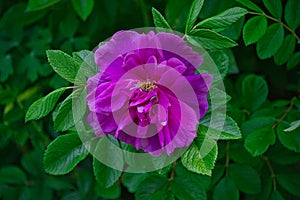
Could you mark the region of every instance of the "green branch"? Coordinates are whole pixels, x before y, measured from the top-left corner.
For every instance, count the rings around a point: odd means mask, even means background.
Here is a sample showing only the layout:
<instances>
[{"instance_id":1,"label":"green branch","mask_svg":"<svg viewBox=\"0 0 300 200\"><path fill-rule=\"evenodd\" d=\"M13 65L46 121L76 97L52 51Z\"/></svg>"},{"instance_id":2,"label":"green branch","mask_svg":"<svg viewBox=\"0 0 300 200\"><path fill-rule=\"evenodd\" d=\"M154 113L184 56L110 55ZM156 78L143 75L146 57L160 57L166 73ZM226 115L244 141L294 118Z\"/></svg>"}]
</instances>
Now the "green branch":
<instances>
[{"instance_id":1,"label":"green branch","mask_svg":"<svg viewBox=\"0 0 300 200\"><path fill-rule=\"evenodd\" d=\"M247 13L254 15L263 16L267 18L280 24L290 32L292 33L297 40L300 40L299 36L297 35L295 31L290 28L289 26L284 23L279 19L277 19L271 16L264 14L266 13L262 13L252 12L251 11Z\"/></svg>"},{"instance_id":2,"label":"green branch","mask_svg":"<svg viewBox=\"0 0 300 200\"><path fill-rule=\"evenodd\" d=\"M275 191L277 188L276 183L276 179L274 171L272 166L267 156L262 156L262 157L266 163L271 174L272 181L273 183L273 187Z\"/></svg>"}]
</instances>

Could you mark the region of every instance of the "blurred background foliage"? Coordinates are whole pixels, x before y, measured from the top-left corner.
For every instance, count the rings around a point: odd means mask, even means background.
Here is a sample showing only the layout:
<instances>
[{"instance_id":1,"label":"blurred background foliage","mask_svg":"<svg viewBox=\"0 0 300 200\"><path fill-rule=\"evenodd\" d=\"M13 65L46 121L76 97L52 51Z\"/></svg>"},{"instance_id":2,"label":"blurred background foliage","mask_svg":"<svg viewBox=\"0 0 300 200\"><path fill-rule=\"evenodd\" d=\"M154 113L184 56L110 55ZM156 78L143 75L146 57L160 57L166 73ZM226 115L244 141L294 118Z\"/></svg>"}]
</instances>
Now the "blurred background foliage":
<instances>
[{"instance_id":1,"label":"blurred background foliage","mask_svg":"<svg viewBox=\"0 0 300 200\"><path fill-rule=\"evenodd\" d=\"M45 51L49 49L59 49L68 53L85 49L91 50L118 30L135 28L147 26L153 26L151 7L155 8L165 15L168 22L175 29L183 32L192 0L103 0L99 1L89 0L33 0L29 1L13 0L10 1L0 1L0 137L0 197L4 199L125 199L133 199L138 186L146 177L142 175L133 178L130 174L125 174L122 186L118 183L108 189L99 186L93 175L90 156L77 166L75 170L64 176L53 176L45 173L43 167L43 154L48 144L59 134L53 130L52 116L49 115L41 120L24 123L24 116L30 104L35 100L55 89L69 84L54 73L47 61ZM272 59L261 60L257 56L255 45L245 46L241 34L244 22L251 16L247 15L221 33L238 42L239 46L232 49L231 68L236 69L225 80L226 89L232 98L229 108L230 114L239 124L242 128L243 134L248 131L246 120L251 128L251 121L257 117L281 117L290 104L292 97L298 97L300 91L299 66L290 70L286 70L286 65L276 65ZM262 157L253 157L244 149L244 140L229 143L220 141L219 148L219 156L212 178L201 176L201 181L205 186L208 199L222 197L222 189L227 188L232 196L236 196L235 183L241 192L239 195L241 199L299 199L300 160L299 149L300 143L298 132L294 151L285 147L277 140ZM248 97L243 96L242 83L250 72L261 76L268 84L268 99L262 108L253 112L241 107L243 99ZM233 0L207 0L200 14L199 19L208 18L234 6L242 6ZM300 118L300 100L293 98L293 110L287 115L287 122L291 122ZM224 163L230 153L230 181L224 173L225 168ZM176 169L178 174L193 175L178 165ZM279 181L272 190L272 178L277 172L281 175L274 181ZM259 0L255 0L257 4L263 7L263 3ZM151 188L152 181L144 185ZM299 43L294 51L299 52ZM136 194L137 200L143 197Z\"/></svg>"}]
</instances>

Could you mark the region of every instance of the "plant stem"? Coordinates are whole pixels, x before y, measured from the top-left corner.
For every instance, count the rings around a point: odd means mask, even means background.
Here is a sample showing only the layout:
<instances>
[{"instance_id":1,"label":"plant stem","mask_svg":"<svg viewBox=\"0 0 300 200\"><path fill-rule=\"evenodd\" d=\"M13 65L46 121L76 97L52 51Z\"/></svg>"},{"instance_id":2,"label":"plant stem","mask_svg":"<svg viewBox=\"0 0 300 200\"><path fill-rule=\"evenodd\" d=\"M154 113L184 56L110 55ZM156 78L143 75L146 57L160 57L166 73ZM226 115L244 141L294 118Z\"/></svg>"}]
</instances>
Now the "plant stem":
<instances>
[{"instance_id":1,"label":"plant stem","mask_svg":"<svg viewBox=\"0 0 300 200\"><path fill-rule=\"evenodd\" d=\"M272 127L273 129L276 128L277 125L282 121L283 121L283 120L290 111L292 108L294 104L293 101L293 99L292 99L289 106L285 111L282 116L278 119L276 121L273 125Z\"/></svg>"},{"instance_id":2,"label":"plant stem","mask_svg":"<svg viewBox=\"0 0 300 200\"><path fill-rule=\"evenodd\" d=\"M172 165L172 168L170 176L168 180L170 181L174 179L175 168L176 166L176 161L174 161Z\"/></svg>"},{"instance_id":3,"label":"plant stem","mask_svg":"<svg viewBox=\"0 0 300 200\"><path fill-rule=\"evenodd\" d=\"M273 187L275 191L277 188L276 183L276 179L274 171L270 162L267 156L262 156L262 157L265 161L271 174L272 181L273 183Z\"/></svg>"},{"instance_id":4,"label":"plant stem","mask_svg":"<svg viewBox=\"0 0 300 200\"><path fill-rule=\"evenodd\" d=\"M297 35L295 31L290 28L290 27L285 24L279 19L277 19L271 16L264 14L266 13L262 13L252 12L251 11L247 13L249 13L249 14L261 16L265 16L267 18L280 24L288 30L288 31L292 33L297 40L300 40L299 36Z\"/></svg>"},{"instance_id":5,"label":"plant stem","mask_svg":"<svg viewBox=\"0 0 300 200\"><path fill-rule=\"evenodd\" d=\"M230 158L230 152L229 154L230 146L230 142L228 141L226 145L226 157L225 166L226 170L225 168L226 172L225 175L228 176L228 170Z\"/></svg>"}]
</instances>

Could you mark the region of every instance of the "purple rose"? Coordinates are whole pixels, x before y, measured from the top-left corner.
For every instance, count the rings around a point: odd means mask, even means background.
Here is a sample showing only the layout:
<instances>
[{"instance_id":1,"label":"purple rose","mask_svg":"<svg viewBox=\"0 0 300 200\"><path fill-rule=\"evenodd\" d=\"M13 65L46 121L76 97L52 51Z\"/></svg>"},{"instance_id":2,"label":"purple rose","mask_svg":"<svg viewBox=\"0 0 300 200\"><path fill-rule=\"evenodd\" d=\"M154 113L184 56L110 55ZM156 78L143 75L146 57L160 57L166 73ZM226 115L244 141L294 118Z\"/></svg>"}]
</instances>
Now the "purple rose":
<instances>
[{"instance_id":1,"label":"purple rose","mask_svg":"<svg viewBox=\"0 0 300 200\"><path fill-rule=\"evenodd\" d=\"M95 53L95 61L101 72L87 80L87 101L90 111L88 118L89 123L99 137L110 134L121 141L133 145L137 150L141 149L153 155L170 154L177 148L188 147L196 136L196 127L200 118L204 116L208 108L207 95L212 82L212 76L208 74L195 74L196 68L201 65L203 58L185 43L183 39L174 34L161 32L156 34L151 31L145 35L132 31L119 31L111 39L97 49Z\"/></svg>"}]
</instances>

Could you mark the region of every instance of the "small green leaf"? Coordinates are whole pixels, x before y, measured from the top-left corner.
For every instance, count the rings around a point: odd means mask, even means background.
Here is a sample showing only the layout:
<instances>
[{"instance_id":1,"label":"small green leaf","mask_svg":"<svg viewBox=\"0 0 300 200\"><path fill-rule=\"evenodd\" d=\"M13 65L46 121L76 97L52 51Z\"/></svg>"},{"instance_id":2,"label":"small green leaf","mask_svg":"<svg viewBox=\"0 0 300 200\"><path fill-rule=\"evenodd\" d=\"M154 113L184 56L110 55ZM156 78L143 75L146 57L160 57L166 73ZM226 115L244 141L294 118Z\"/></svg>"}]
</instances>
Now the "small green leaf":
<instances>
[{"instance_id":1,"label":"small green leaf","mask_svg":"<svg viewBox=\"0 0 300 200\"><path fill-rule=\"evenodd\" d=\"M96 193L101 197L107 199L118 199L121 195L121 189L120 184L116 183L114 185L108 188L102 187L98 185L96 187Z\"/></svg>"},{"instance_id":2,"label":"small green leaf","mask_svg":"<svg viewBox=\"0 0 300 200\"><path fill-rule=\"evenodd\" d=\"M94 0L72 0L72 4L76 12L80 17L83 21L85 21L91 13L93 9L94 5Z\"/></svg>"},{"instance_id":3,"label":"small green leaf","mask_svg":"<svg viewBox=\"0 0 300 200\"><path fill-rule=\"evenodd\" d=\"M55 114L54 123L54 129L56 132L61 131L65 131L69 129L75 125L73 117L72 104L72 95L69 95L62 103L59 107L59 108L56 115Z\"/></svg>"},{"instance_id":4,"label":"small green leaf","mask_svg":"<svg viewBox=\"0 0 300 200\"><path fill-rule=\"evenodd\" d=\"M61 0L29 0L26 11L35 11L43 9L51 6L59 2Z\"/></svg>"},{"instance_id":5,"label":"small green leaf","mask_svg":"<svg viewBox=\"0 0 300 200\"><path fill-rule=\"evenodd\" d=\"M46 96L39 99L32 104L29 108L26 114L25 118L25 122L29 121L30 120L36 120L41 118L47 115L54 107L59 98L67 88L60 88L50 93Z\"/></svg>"},{"instance_id":6,"label":"small green leaf","mask_svg":"<svg viewBox=\"0 0 300 200\"><path fill-rule=\"evenodd\" d=\"M185 29L185 33L188 34L193 27L202 8L204 1L205 0L194 0L194 1L191 6L187 20Z\"/></svg>"},{"instance_id":7,"label":"small green leaf","mask_svg":"<svg viewBox=\"0 0 300 200\"><path fill-rule=\"evenodd\" d=\"M267 21L266 17L262 16L255 16L248 20L244 26L243 31L243 39L245 43L246 46L254 43L258 41L265 33L267 29Z\"/></svg>"},{"instance_id":8,"label":"small green leaf","mask_svg":"<svg viewBox=\"0 0 300 200\"><path fill-rule=\"evenodd\" d=\"M26 180L26 176L24 172L18 167L16 166L12 166L6 165L6 166L1 168L0 171L0 184L24 184Z\"/></svg>"},{"instance_id":9,"label":"small green leaf","mask_svg":"<svg viewBox=\"0 0 300 200\"><path fill-rule=\"evenodd\" d=\"M244 145L246 149L246 150L250 152L252 156L257 156L261 155L267 150L269 146L274 144L275 142L275 135L274 131L272 127L264 127L248 134L245 139L245 143Z\"/></svg>"},{"instance_id":10,"label":"small green leaf","mask_svg":"<svg viewBox=\"0 0 300 200\"><path fill-rule=\"evenodd\" d=\"M225 52L224 50L216 50L212 51L209 51L209 55L212 59L217 67L220 74L221 74L222 78L225 78L227 74L229 66L229 57Z\"/></svg>"},{"instance_id":11,"label":"small green leaf","mask_svg":"<svg viewBox=\"0 0 300 200\"><path fill-rule=\"evenodd\" d=\"M64 179L63 179L60 177L54 177L48 176L45 182L46 182L47 186L49 186L51 189L60 191L65 190L72 190L74 186L69 182L68 182ZM44 173L44 170L43 171Z\"/></svg>"},{"instance_id":12,"label":"small green leaf","mask_svg":"<svg viewBox=\"0 0 300 200\"><path fill-rule=\"evenodd\" d=\"M292 34L288 34L290 35L287 35L283 41L283 42L280 48L276 53L274 56L274 60L277 65L281 65L287 62L292 56L295 49L296 43L296 39Z\"/></svg>"},{"instance_id":13,"label":"small green leaf","mask_svg":"<svg viewBox=\"0 0 300 200\"><path fill-rule=\"evenodd\" d=\"M273 191L270 197L270 200L285 200L282 196L278 191L279 190L273 190Z\"/></svg>"},{"instance_id":14,"label":"small green leaf","mask_svg":"<svg viewBox=\"0 0 300 200\"><path fill-rule=\"evenodd\" d=\"M281 0L263 0L263 2L266 7L271 14L278 19L280 19L282 15L282 5Z\"/></svg>"},{"instance_id":15,"label":"small green leaf","mask_svg":"<svg viewBox=\"0 0 300 200\"><path fill-rule=\"evenodd\" d=\"M296 121L291 122L290 127L287 128L283 130L286 132L290 132L293 131L299 127L300 125L300 120L296 120Z\"/></svg>"},{"instance_id":16,"label":"small green leaf","mask_svg":"<svg viewBox=\"0 0 300 200\"><path fill-rule=\"evenodd\" d=\"M95 75L95 74L99 72L99 68L96 64L94 60L94 53L91 51L85 50L81 50L83 51L75 52L72 55L74 60L75 60L80 64L80 68L81 67L79 72L83 72L86 77L91 77Z\"/></svg>"},{"instance_id":17,"label":"small green leaf","mask_svg":"<svg viewBox=\"0 0 300 200\"><path fill-rule=\"evenodd\" d=\"M169 191L168 190L168 179L165 177L155 176L151 176L147 178L140 184L140 186L135 194L135 199L138 200L166 200L171 199L165 196L168 195Z\"/></svg>"},{"instance_id":18,"label":"small green leaf","mask_svg":"<svg viewBox=\"0 0 300 200\"><path fill-rule=\"evenodd\" d=\"M242 100L243 106L244 106L251 111L255 111L256 110L266 101L268 94L268 87L266 81L261 77L257 76L253 74L249 74L251 75L246 76L243 81L242 84L242 95L243 99Z\"/></svg>"},{"instance_id":19,"label":"small green leaf","mask_svg":"<svg viewBox=\"0 0 300 200\"><path fill-rule=\"evenodd\" d=\"M149 176L147 173L124 173L122 181L122 184L127 188L129 192L134 193L142 182Z\"/></svg>"},{"instance_id":20,"label":"small green leaf","mask_svg":"<svg viewBox=\"0 0 300 200\"><path fill-rule=\"evenodd\" d=\"M199 47L207 49L219 49L230 48L238 45L235 41L231 40L231 39L220 34L208 29L196 29L191 32L191 36L187 36L187 40L192 44Z\"/></svg>"},{"instance_id":21,"label":"small green leaf","mask_svg":"<svg viewBox=\"0 0 300 200\"><path fill-rule=\"evenodd\" d=\"M100 186L103 187L108 188L114 185L121 175L122 173L121 171L113 169L108 166L100 161L99 161L97 157L93 157L93 169L95 177ZM112 151L109 146L107 147L106 148L107 144L103 142L108 138L103 137L105 138L100 139L97 144L96 146L95 153L96 156L100 156L100 154L104 154L106 155L108 159L110 159L116 163L116 166L120 166L123 165L123 156L124 155L116 153L113 149ZM105 149L105 152L102 150Z\"/></svg>"},{"instance_id":22,"label":"small green leaf","mask_svg":"<svg viewBox=\"0 0 300 200\"><path fill-rule=\"evenodd\" d=\"M237 187L242 191L249 194L255 194L261 191L261 181L259 176L257 172L252 167L245 165L244 165L233 164L229 165L229 175L234 182Z\"/></svg>"},{"instance_id":23,"label":"small green leaf","mask_svg":"<svg viewBox=\"0 0 300 200\"><path fill-rule=\"evenodd\" d=\"M9 76L13 74L13 72L12 57L9 55L4 55L6 56L1 56L0 59L0 82L2 82L6 81L9 77Z\"/></svg>"},{"instance_id":24,"label":"small green leaf","mask_svg":"<svg viewBox=\"0 0 300 200\"><path fill-rule=\"evenodd\" d=\"M289 27L294 30L298 27L299 27L300 23L300 11L299 13L300 8L300 4L299 0L288 0L286 4L286 5L284 13L286 22Z\"/></svg>"},{"instance_id":25,"label":"small green leaf","mask_svg":"<svg viewBox=\"0 0 300 200\"><path fill-rule=\"evenodd\" d=\"M171 28L167 21L166 20L159 11L154 8L152 8L152 12L154 23L156 27L159 27L167 29L171 29Z\"/></svg>"},{"instance_id":26,"label":"small green leaf","mask_svg":"<svg viewBox=\"0 0 300 200\"><path fill-rule=\"evenodd\" d=\"M56 132L69 130L70 128L74 127L77 122L81 120L85 113L86 107L86 94L85 90L79 89L78 89L68 96L62 103L59 107L57 113L54 117L54 128Z\"/></svg>"},{"instance_id":27,"label":"small green leaf","mask_svg":"<svg viewBox=\"0 0 300 200\"><path fill-rule=\"evenodd\" d=\"M284 146L288 149L296 152L300 153L300 129L299 127L294 129L294 130L287 132L284 131L289 127L289 124L285 122L283 122L279 124L277 128L277 132L279 140L282 144Z\"/></svg>"},{"instance_id":28,"label":"small green leaf","mask_svg":"<svg viewBox=\"0 0 300 200\"><path fill-rule=\"evenodd\" d=\"M300 184L299 179L300 181L300 177L299 173L294 173L292 174L280 174L276 175L276 181L277 179L280 186L281 186L289 192L294 195L298 197L300 197L300 192L299 187L300 189Z\"/></svg>"},{"instance_id":29,"label":"small green leaf","mask_svg":"<svg viewBox=\"0 0 300 200\"><path fill-rule=\"evenodd\" d=\"M231 118L231 117L218 113L214 115L207 115L202 119L200 121L198 128L198 132L205 134L214 139L228 140L237 139L241 138L241 133L239 128L235 121Z\"/></svg>"},{"instance_id":30,"label":"small green leaf","mask_svg":"<svg viewBox=\"0 0 300 200\"><path fill-rule=\"evenodd\" d=\"M222 108L226 107L226 103L230 101L231 98L227 93L220 89L213 87L214 88L210 88L209 93L210 93L208 99L210 107L209 109L212 111L219 109L224 109Z\"/></svg>"},{"instance_id":31,"label":"small green leaf","mask_svg":"<svg viewBox=\"0 0 300 200\"><path fill-rule=\"evenodd\" d=\"M67 174L68 173L75 168L77 164L85 158L88 154L88 152L84 145L80 139L77 133L69 133L71 134L62 135L58 136L55 140L50 143L44 155L44 167L46 172L50 174L57 175Z\"/></svg>"},{"instance_id":32,"label":"small green leaf","mask_svg":"<svg viewBox=\"0 0 300 200\"><path fill-rule=\"evenodd\" d=\"M293 55L290 59L287 64L287 70L291 70L300 65L300 52L298 52L294 54Z\"/></svg>"},{"instance_id":33,"label":"small green leaf","mask_svg":"<svg viewBox=\"0 0 300 200\"><path fill-rule=\"evenodd\" d=\"M193 172L197 173L211 176L212 170L214 166L217 156L218 151L217 150L217 145L216 141L208 137L206 137L202 134L199 134L198 136L191 145L181 157L181 161L184 167Z\"/></svg>"},{"instance_id":34,"label":"small green leaf","mask_svg":"<svg viewBox=\"0 0 300 200\"><path fill-rule=\"evenodd\" d=\"M175 171L175 175L174 177L181 179L187 179L185 180L191 182L199 188L209 189L208 188L211 182L211 177L204 175L195 173L186 169L179 161L178 163L176 163Z\"/></svg>"},{"instance_id":35,"label":"small green leaf","mask_svg":"<svg viewBox=\"0 0 300 200\"><path fill-rule=\"evenodd\" d=\"M198 185L191 181L187 179L183 178L174 178L171 182L171 187L172 191L179 200L194 199L198 199L198 200L202 199L206 199L206 192L204 187L198 187Z\"/></svg>"},{"instance_id":36,"label":"small green leaf","mask_svg":"<svg viewBox=\"0 0 300 200\"><path fill-rule=\"evenodd\" d=\"M34 152L29 152L25 154L24 155L21 160L21 163L24 169L30 174L37 177L40 176L44 175L44 172L42 160L42 154L38 152L32 151Z\"/></svg>"},{"instance_id":37,"label":"small green leaf","mask_svg":"<svg viewBox=\"0 0 300 200\"><path fill-rule=\"evenodd\" d=\"M264 35L257 43L257 48L256 48L258 56L261 59L265 59L270 57L274 55L279 49L282 44L284 37L284 29L281 24L275 23L268 27L265 34Z\"/></svg>"},{"instance_id":38,"label":"small green leaf","mask_svg":"<svg viewBox=\"0 0 300 200\"><path fill-rule=\"evenodd\" d=\"M231 179L229 176L224 176L215 187L213 191L213 200L221 200L219 199L226 200L238 200L239 198L239 193L238 189L235 184Z\"/></svg>"},{"instance_id":39,"label":"small green leaf","mask_svg":"<svg viewBox=\"0 0 300 200\"><path fill-rule=\"evenodd\" d=\"M243 135L243 137L245 137L249 134L257 130L262 128L267 127L271 128L276 121L276 118L272 117L254 117L249 120L243 123L241 127Z\"/></svg>"},{"instance_id":40,"label":"small green leaf","mask_svg":"<svg viewBox=\"0 0 300 200\"><path fill-rule=\"evenodd\" d=\"M242 17L249 12L246 9L238 7L233 7L235 8L231 8L217 15L206 19L198 23L195 27L199 27L215 29L226 28L233 24Z\"/></svg>"},{"instance_id":41,"label":"small green leaf","mask_svg":"<svg viewBox=\"0 0 300 200\"><path fill-rule=\"evenodd\" d=\"M252 10L256 11L260 13L263 13L263 10L260 8L254 3L250 0L234 0L236 1L248 8Z\"/></svg>"},{"instance_id":42,"label":"small green leaf","mask_svg":"<svg viewBox=\"0 0 300 200\"><path fill-rule=\"evenodd\" d=\"M68 81L72 83L74 83L79 69L79 64L75 61L74 61L72 57L65 53L59 50L48 50L46 51L48 59L48 60L50 64L54 71L58 74L63 78Z\"/></svg>"}]
</instances>

